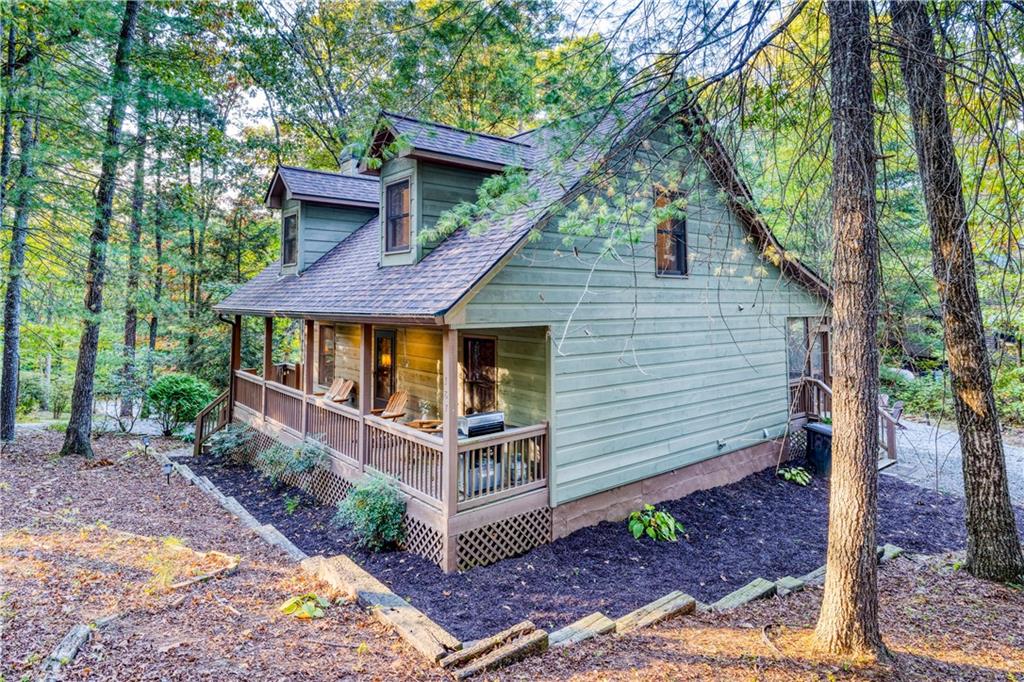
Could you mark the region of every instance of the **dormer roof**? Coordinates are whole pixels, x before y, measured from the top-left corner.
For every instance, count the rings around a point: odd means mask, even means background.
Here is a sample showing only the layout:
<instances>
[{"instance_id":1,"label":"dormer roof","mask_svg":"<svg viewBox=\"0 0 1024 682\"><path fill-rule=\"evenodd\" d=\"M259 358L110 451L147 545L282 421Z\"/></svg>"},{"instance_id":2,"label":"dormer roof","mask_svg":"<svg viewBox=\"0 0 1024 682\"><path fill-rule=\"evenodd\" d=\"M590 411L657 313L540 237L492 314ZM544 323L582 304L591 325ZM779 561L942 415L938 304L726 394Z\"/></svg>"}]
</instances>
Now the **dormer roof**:
<instances>
[{"instance_id":1,"label":"dormer roof","mask_svg":"<svg viewBox=\"0 0 1024 682\"><path fill-rule=\"evenodd\" d=\"M376 133L371 144L368 156L372 157L384 146L400 138L404 145L398 156L405 156L483 170L498 171L511 165L530 169L533 159L531 146L520 141L489 134L469 131L438 123L425 121L383 110L380 115ZM377 173L362 163L359 170L364 173Z\"/></svg>"},{"instance_id":2,"label":"dormer roof","mask_svg":"<svg viewBox=\"0 0 1024 682\"><path fill-rule=\"evenodd\" d=\"M377 178L358 175L351 175L279 165L276 169L265 196L265 204L270 208L281 208L284 199L291 199L337 205L377 209L379 204L379 182Z\"/></svg>"}]
</instances>

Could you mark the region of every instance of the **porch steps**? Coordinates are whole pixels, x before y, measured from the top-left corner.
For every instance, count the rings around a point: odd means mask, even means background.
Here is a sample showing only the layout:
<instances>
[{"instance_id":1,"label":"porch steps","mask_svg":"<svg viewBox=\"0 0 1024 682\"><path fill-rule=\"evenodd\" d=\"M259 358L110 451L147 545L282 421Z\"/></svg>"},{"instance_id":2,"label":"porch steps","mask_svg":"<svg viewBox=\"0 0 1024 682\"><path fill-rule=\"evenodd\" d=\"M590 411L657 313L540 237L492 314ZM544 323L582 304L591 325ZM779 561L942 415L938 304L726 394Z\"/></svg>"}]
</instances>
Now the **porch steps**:
<instances>
[{"instance_id":1,"label":"porch steps","mask_svg":"<svg viewBox=\"0 0 1024 682\"><path fill-rule=\"evenodd\" d=\"M678 615L692 613L696 606L696 601L693 597L679 591L673 591L659 599L639 608L615 621L615 633L619 634L642 628Z\"/></svg>"},{"instance_id":2,"label":"porch steps","mask_svg":"<svg viewBox=\"0 0 1024 682\"><path fill-rule=\"evenodd\" d=\"M550 634L549 639L549 646L553 648L575 644L614 631L616 626L614 621L601 612L596 612L577 620L577 621Z\"/></svg>"},{"instance_id":3,"label":"porch steps","mask_svg":"<svg viewBox=\"0 0 1024 682\"><path fill-rule=\"evenodd\" d=\"M760 578L755 578L753 581L727 595L711 605L714 611L723 611L733 609L758 599L766 598L776 593L776 583Z\"/></svg>"},{"instance_id":4,"label":"porch steps","mask_svg":"<svg viewBox=\"0 0 1024 682\"><path fill-rule=\"evenodd\" d=\"M325 581L335 589L369 607L378 619L392 628L414 648L434 663L450 652L461 648L461 642L405 600L393 593L389 588L344 555L329 557L315 556L302 561L303 569Z\"/></svg>"}]
</instances>

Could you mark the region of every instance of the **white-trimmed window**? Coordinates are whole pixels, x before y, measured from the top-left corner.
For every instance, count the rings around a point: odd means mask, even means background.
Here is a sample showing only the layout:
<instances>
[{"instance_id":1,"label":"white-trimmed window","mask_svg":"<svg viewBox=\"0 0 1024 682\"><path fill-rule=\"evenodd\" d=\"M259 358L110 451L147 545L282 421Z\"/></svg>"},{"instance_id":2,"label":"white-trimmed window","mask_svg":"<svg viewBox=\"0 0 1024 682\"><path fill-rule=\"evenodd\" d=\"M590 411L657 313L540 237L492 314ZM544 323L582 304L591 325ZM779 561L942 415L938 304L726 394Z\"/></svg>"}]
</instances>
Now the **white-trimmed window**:
<instances>
[{"instance_id":1,"label":"white-trimmed window","mask_svg":"<svg viewBox=\"0 0 1024 682\"><path fill-rule=\"evenodd\" d=\"M281 262L283 266L292 266L297 264L298 240L298 211L293 211L282 215L282 222L281 255Z\"/></svg>"},{"instance_id":2,"label":"white-trimmed window","mask_svg":"<svg viewBox=\"0 0 1024 682\"><path fill-rule=\"evenodd\" d=\"M410 250L411 234L411 205L410 179L404 179L385 186L385 253L395 253L404 252Z\"/></svg>"}]
</instances>

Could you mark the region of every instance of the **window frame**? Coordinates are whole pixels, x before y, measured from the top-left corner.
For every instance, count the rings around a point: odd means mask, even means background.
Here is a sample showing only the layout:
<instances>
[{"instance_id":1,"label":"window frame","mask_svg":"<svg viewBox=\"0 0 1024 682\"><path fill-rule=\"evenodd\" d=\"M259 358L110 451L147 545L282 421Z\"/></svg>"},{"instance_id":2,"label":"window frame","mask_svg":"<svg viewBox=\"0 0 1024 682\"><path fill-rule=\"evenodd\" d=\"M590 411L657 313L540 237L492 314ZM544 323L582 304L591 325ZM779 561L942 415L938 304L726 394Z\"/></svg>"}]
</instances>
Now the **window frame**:
<instances>
[{"instance_id":1,"label":"window frame","mask_svg":"<svg viewBox=\"0 0 1024 682\"><path fill-rule=\"evenodd\" d=\"M688 232L687 219L685 215L681 217L674 217L657 224L655 229L654 248L655 277L683 279L689 277L688 258ZM659 246L659 237L664 234L675 239L676 260L679 265L678 269L669 270L660 268L659 260L662 252ZM654 207L659 208L673 202L684 194L678 191L672 191L656 185L654 189L655 196ZM671 226L667 229L662 229L667 222Z\"/></svg>"},{"instance_id":2,"label":"window frame","mask_svg":"<svg viewBox=\"0 0 1024 682\"><path fill-rule=\"evenodd\" d=\"M384 233L384 255L407 253L412 250L412 216L413 212L412 189L412 180L410 176L395 179L384 186L384 219L383 223ZM391 243L392 234L389 193L395 187L404 184L408 199L408 210L401 217L405 219L405 237L406 245L396 246Z\"/></svg>"},{"instance_id":3,"label":"window frame","mask_svg":"<svg viewBox=\"0 0 1024 682\"><path fill-rule=\"evenodd\" d=\"M317 378L320 385L329 387L335 379L337 359L337 332L334 324L318 324L317 349ZM326 336L330 336L330 352L325 347ZM330 370L330 375L325 377L325 371L329 364ZM325 361L329 356L330 362ZM324 333L329 331L329 334Z\"/></svg>"},{"instance_id":4,"label":"window frame","mask_svg":"<svg viewBox=\"0 0 1024 682\"><path fill-rule=\"evenodd\" d=\"M282 267L296 267L299 261L300 223L300 210L297 206L282 212L281 221L281 235L280 258ZM286 233L285 226L288 218L294 218L294 239L293 260L287 262L285 257L286 251Z\"/></svg>"},{"instance_id":5,"label":"window frame","mask_svg":"<svg viewBox=\"0 0 1024 682\"><path fill-rule=\"evenodd\" d=\"M492 404L489 410L478 410L478 412L484 412L497 410L499 405L498 394L498 338L493 336L474 334L462 335L462 399L461 411L466 415L470 408L471 384L486 382L470 377L470 344L483 342L490 343L493 349L493 362L492 366L493 374L489 379L490 388Z\"/></svg>"}]
</instances>

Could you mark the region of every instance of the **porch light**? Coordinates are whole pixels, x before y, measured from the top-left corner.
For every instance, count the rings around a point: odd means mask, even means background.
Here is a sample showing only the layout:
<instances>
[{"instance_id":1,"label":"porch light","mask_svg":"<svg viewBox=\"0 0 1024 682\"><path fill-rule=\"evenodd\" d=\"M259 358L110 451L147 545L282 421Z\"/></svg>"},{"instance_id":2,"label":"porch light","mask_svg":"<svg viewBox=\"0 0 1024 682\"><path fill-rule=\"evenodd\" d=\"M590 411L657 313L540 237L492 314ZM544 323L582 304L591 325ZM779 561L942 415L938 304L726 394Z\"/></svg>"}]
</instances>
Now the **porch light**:
<instances>
[{"instance_id":1,"label":"porch light","mask_svg":"<svg viewBox=\"0 0 1024 682\"><path fill-rule=\"evenodd\" d=\"M392 358L390 353L384 352L380 354L380 366L388 368L392 366Z\"/></svg>"}]
</instances>

